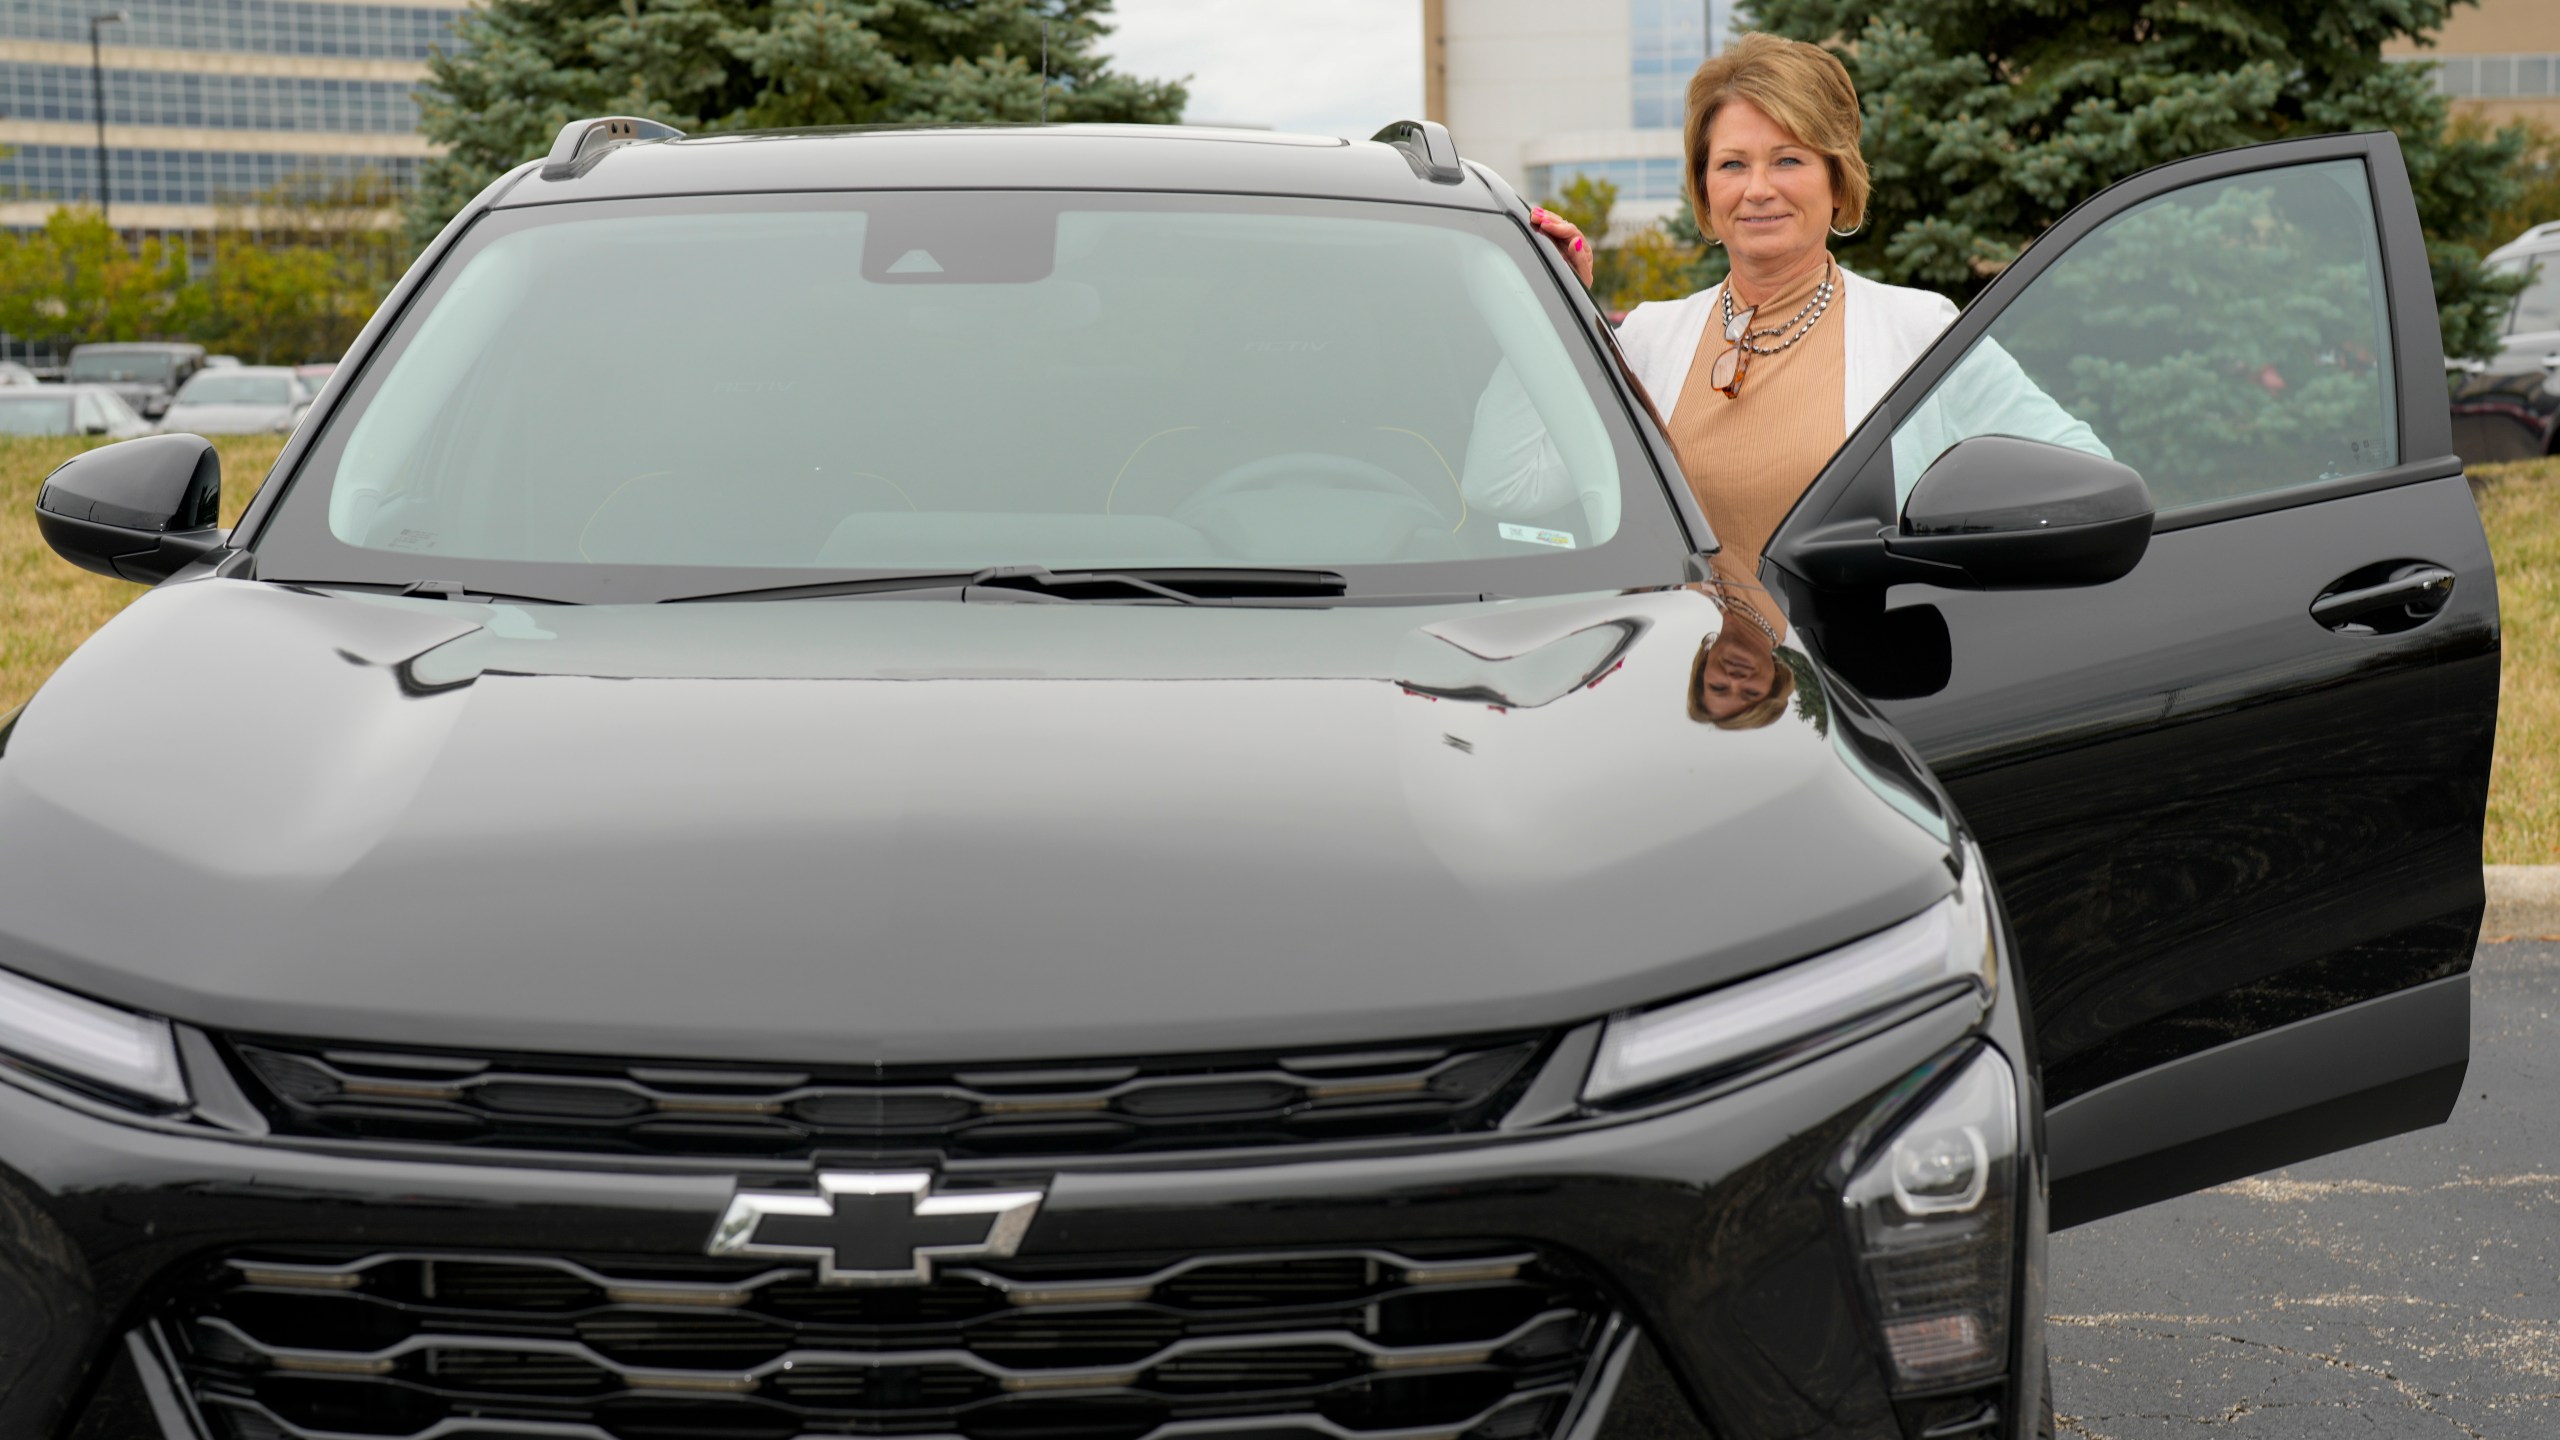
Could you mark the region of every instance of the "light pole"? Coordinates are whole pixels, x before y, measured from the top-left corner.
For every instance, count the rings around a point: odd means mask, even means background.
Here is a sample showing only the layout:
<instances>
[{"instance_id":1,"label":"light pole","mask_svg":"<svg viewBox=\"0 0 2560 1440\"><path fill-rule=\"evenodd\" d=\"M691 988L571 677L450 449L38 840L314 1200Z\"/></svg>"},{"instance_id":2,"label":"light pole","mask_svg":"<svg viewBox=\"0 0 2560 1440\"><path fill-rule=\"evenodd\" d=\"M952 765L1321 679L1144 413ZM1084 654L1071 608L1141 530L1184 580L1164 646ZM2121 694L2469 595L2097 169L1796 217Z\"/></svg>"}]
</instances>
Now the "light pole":
<instances>
[{"instance_id":1,"label":"light pole","mask_svg":"<svg viewBox=\"0 0 2560 1440\"><path fill-rule=\"evenodd\" d=\"M107 125L101 45L101 27L106 24L126 22L127 16L122 10L92 15L89 20L92 45L93 108L96 122L98 191L102 221L107 218L110 195L109 184L109 164L106 131Z\"/></svg>"}]
</instances>

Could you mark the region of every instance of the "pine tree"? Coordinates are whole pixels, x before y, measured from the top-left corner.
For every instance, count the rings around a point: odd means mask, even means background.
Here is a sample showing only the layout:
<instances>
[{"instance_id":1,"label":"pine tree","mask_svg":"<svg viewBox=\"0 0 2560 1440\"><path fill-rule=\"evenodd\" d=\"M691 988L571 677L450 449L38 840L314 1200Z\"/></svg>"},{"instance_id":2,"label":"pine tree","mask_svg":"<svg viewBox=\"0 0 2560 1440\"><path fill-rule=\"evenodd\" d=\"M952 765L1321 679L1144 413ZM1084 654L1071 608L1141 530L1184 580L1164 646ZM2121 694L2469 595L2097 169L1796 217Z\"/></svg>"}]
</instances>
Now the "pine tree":
<instances>
[{"instance_id":1,"label":"pine tree","mask_svg":"<svg viewBox=\"0 0 2560 1440\"><path fill-rule=\"evenodd\" d=\"M423 131L449 149L424 167L407 211L412 239L421 245L486 183L517 163L544 153L562 125L581 116L621 113L660 119L692 133L739 129L881 123L1019 121L1048 120L1165 123L1178 119L1187 97L1180 82L1140 80L1112 72L1092 48L1106 33L1109 0L607 0L483 0L456 25L457 49L432 56L421 102Z\"/></svg>"},{"instance_id":2,"label":"pine tree","mask_svg":"<svg viewBox=\"0 0 2560 1440\"><path fill-rule=\"evenodd\" d=\"M2066 210L2116 180L2173 159L2250 142L2380 128L2399 135L2426 233L2447 355L2493 354L2496 326L2519 282L2485 274L2478 256L2506 236L2488 233L2495 214L2513 202L2524 132L2454 133L2425 67L2384 61L2385 40L2433 35L2458 0L1754 0L1757 27L1832 47L1848 66L1863 99L1865 152L1875 184L1866 229L1839 247L1844 262L1879 279L1931 288L1965 301Z\"/></svg>"}]
</instances>

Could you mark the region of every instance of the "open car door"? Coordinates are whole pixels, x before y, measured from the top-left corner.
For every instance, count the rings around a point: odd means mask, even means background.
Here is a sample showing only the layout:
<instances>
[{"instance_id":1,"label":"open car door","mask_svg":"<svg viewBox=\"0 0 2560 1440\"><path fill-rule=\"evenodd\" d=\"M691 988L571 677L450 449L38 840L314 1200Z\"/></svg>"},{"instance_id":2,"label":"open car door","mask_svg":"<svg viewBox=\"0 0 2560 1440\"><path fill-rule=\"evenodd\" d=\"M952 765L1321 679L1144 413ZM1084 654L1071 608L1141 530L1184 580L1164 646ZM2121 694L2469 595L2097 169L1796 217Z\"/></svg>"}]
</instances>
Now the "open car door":
<instances>
[{"instance_id":1,"label":"open car door","mask_svg":"<svg viewBox=\"0 0 2560 1440\"><path fill-rule=\"evenodd\" d=\"M2439 333L2419 222L2396 138L2360 133L2270 144L2179 161L2118 184L2070 213L1990 285L1850 437L1772 539L1762 572L1810 643L1890 718L1947 786L1985 850L2017 937L2042 1068L2056 1227L2443 1120L2468 1063L2468 968L2484 905L2481 845L2499 673L2498 611L2490 553L2451 440ZM2128 512L2122 469L2146 482L2156 520Z\"/></svg>"}]
</instances>

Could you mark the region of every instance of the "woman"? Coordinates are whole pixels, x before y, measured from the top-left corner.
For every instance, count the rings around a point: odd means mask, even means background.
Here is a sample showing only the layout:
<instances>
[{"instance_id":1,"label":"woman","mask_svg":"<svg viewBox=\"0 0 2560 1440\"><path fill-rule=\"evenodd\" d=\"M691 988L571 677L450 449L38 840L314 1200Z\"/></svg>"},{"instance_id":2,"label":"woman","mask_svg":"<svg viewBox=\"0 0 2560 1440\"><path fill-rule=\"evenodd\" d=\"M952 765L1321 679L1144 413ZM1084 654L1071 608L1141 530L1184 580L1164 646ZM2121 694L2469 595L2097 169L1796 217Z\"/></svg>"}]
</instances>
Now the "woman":
<instances>
[{"instance_id":1,"label":"woman","mask_svg":"<svg viewBox=\"0 0 2560 1440\"><path fill-rule=\"evenodd\" d=\"M1687 692L1688 709L1691 719L1727 730L1758 729L1773 723L1784 712L1797 684L1794 669L1777 655L1778 623L1766 619L1750 604L1726 595L1717 597L1728 619L1701 642L1692 664Z\"/></svg>"},{"instance_id":2,"label":"woman","mask_svg":"<svg viewBox=\"0 0 2560 1440\"><path fill-rule=\"evenodd\" d=\"M1702 65L1689 84L1684 132L1687 190L1703 233L1731 257L1727 282L1681 300L1638 305L1617 332L1630 367L1663 415L1667 436L1722 549L1716 568L1728 585L1752 583L1773 530L1856 424L1956 316L1956 306L1936 293L1870 281L1836 265L1826 243L1863 225L1870 181L1859 147L1860 108L1845 66L1822 47L1753 32ZM2054 404L1997 346L1984 342L1895 436L1896 481L1903 495L1944 448L1969 435L2000 432L2108 454L2089 428ZM1506 517L1544 513L1573 498L1571 480L1528 406L1512 401L1499 373L1478 408L1465 482L1470 502ZM1540 209L1532 219L1589 284L1592 251L1571 222Z\"/></svg>"}]
</instances>

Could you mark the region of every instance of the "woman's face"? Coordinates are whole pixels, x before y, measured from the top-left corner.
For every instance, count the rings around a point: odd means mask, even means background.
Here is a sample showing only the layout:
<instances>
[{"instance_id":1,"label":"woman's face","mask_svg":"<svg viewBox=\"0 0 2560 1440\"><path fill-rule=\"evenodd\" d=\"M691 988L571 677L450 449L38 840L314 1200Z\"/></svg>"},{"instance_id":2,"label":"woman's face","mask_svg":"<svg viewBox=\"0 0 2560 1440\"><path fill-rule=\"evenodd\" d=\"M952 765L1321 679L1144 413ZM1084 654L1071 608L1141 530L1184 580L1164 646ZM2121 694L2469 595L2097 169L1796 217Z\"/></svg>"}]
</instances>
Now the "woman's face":
<instances>
[{"instance_id":1,"label":"woman's face","mask_svg":"<svg viewBox=\"0 0 2560 1440\"><path fill-rule=\"evenodd\" d=\"M1762 270L1784 270L1823 245L1835 208L1830 169L1824 158L1746 99L1732 98L1719 107L1708 129L1703 189L1708 204L1710 232L1723 240L1737 261Z\"/></svg>"},{"instance_id":2,"label":"woman's face","mask_svg":"<svg viewBox=\"0 0 2560 1440\"><path fill-rule=\"evenodd\" d=\"M1775 679L1776 659L1770 647L1748 643L1759 638L1754 631L1746 638L1747 625L1737 621L1727 625L1710 646L1700 677L1700 706L1714 720L1728 719L1767 698Z\"/></svg>"}]
</instances>

